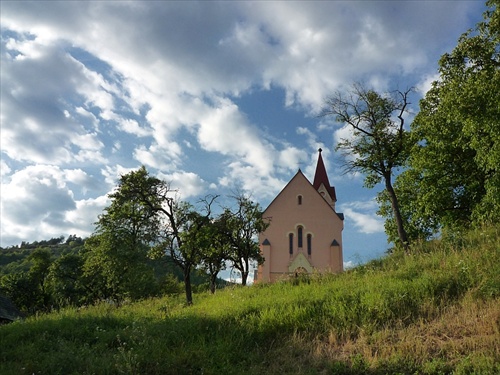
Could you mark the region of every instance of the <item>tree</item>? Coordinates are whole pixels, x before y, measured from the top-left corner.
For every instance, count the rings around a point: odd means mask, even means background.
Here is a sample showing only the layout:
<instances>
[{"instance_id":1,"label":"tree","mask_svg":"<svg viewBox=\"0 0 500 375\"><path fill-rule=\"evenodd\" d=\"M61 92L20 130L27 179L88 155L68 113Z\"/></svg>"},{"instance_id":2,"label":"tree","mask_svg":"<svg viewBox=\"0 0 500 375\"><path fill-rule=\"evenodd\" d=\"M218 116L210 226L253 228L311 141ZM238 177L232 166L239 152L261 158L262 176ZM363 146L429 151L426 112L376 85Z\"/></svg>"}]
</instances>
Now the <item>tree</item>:
<instances>
[{"instance_id":1,"label":"tree","mask_svg":"<svg viewBox=\"0 0 500 375\"><path fill-rule=\"evenodd\" d=\"M161 197L155 189L159 188L155 179L150 177L144 166L138 170L121 176L117 189L109 195L111 202L96 224L96 232L84 243L87 250L85 255L84 276L91 280L91 288L95 294L95 298L104 299L110 298L119 302L125 298L140 298L155 292L153 270L147 263L150 244L157 240L161 222L154 207L161 204Z\"/></svg>"},{"instance_id":2,"label":"tree","mask_svg":"<svg viewBox=\"0 0 500 375\"><path fill-rule=\"evenodd\" d=\"M262 216L262 211L259 204L253 202L247 197L241 194L234 197L236 204L235 210L225 209L223 219L225 223L224 228L226 240L230 247L230 253L228 258L236 269L241 272L242 280L242 285L246 285L250 267L250 261L255 260L258 264L262 264L264 260L261 254L257 239L259 233L264 231L270 225Z\"/></svg>"},{"instance_id":3,"label":"tree","mask_svg":"<svg viewBox=\"0 0 500 375\"><path fill-rule=\"evenodd\" d=\"M208 247L207 243L209 239L205 234L205 229L209 226L211 214L211 207L217 197L208 197L203 200L205 214L200 214L191 204L178 200L167 182L149 175L144 165L138 170L122 176L119 189L111 197L116 206L117 215L111 215L106 223L113 225L123 223L125 228L132 231L131 244L143 245L148 244L151 248L149 255L157 259L166 257L180 268L183 273L187 305L192 305L191 273L201 261L203 250ZM114 212L109 210L108 214Z\"/></svg>"},{"instance_id":4,"label":"tree","mask_svg":"<svg viewBox=\"0 0 500 375\"><path fill-rule=\"evenodd\" d=\"M47 311L51 309L51 296L49 288L48 278L49 268L52 262L52 253L46 248L37 248L27 257L26 261L30 266L29 270L10 274L3 276L0 284L1 288L12 300L19 308L30 313L34 313L37 311Z\"/></svg>"},{"instance_id":5,"label":"tree","mask_svg":"<svg viewBox=\"0 0 500 375\"><path fill-rule=\"evenodd\" d=\"M427 223L426 234L444 230L455 231L474 224L481 225L486 221L500 221L500 19L499 0L487 2L489 8L484 15L485 20L461 36L455 49L450 53L443 54L439 62L439 78L420 102L420 111L411 125L411 131L415 138L407 170L398 177L396 182L402 194L409 197L402 202L402 209L422 223Z\"/></svg>"},{"instance_id":6,"label":"tree","mask_svg":"<svg viewBox=\"0 0 500 375\"><path fill-rule=\"evenodd\" d=\"M205 271L209 276L209 288L212 294L214 294L216 290L216 282L219 273L226 268L226 261L229 257L231 246L226 239L225 233L227 226L227 219L231 216L224 212L213 220L211 222L209 227L208 225L206 235L211 239L204 251L203 257L201 261L201 269Z\"/></svg>"},{"instance_id":7,"label":"tree","mask_svg":"<svg viewBox=\"0 0 500 375\"><path fill-rule=\"evenodd\" d=\"M48 275L52 297L54 302L57 307L67 306L68 305L77 306L86 301L86 297L92 295L92 290L89 289L83 274L84 259L80 254L65 254L58 258L51 264Z\"/></svg>"},{"instance_id":8,"label":"tree","mask_svg":"<svg viewBox=\"0 0 500 375\"><path fill-rule=\"evenodd\" d=\"M162 231L162 241L155 247L156 254L161 256L168 255L171 260L182 269L185 289L186 301L187 305L193 304L192 294L191 273L202 261L205 252L210 246L211 208L218 196L209 196L202 201L204 204L204 214L198 213L191 204L173 199L166 199L163 206L157 206L158 213L164 215L165 219L165 224Z\"/></svg>"},{"instance_id":9,"label":"tree","mask_svg":"<svg viewBox=\"0 0 500 375\"><path fill-rule=\"evenodd\" d=\"M347 94L337 92L326 100L322 116L334 116L336 121L343 124L351 130L352 137L341 139L335 150L340 150L345 158L346 172L362 172L365 176L364 185L372 189L378 182L383 182L388 197L391 203L392 213L395 220L399 241L406 250L410 244L397 196L393 186L392 179L396 170L405 165L409 152L411 138L405 128L405 116L409 103L409 95L412 90L398 91L388 94L381 94L371 89L366 88L359 84L355 84Z\"/></svg>"}]
</instances>

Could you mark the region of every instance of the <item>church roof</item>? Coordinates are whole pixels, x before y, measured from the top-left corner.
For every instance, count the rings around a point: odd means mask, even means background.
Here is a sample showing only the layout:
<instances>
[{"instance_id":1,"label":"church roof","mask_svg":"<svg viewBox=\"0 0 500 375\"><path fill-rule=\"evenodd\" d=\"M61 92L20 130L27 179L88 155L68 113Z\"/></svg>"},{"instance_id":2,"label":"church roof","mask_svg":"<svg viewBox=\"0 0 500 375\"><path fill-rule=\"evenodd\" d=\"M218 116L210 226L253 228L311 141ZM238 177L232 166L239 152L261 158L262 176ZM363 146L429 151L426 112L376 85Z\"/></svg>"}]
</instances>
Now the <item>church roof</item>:
<instances>
[{"instance_id":1,"label":"church roof","mask_svg":"<svg viewBox=\"0 0 500 375\"><path fill-rule=\"evenodd\" d=\"M335 188L330 185L328 177L324 163L321 154L322 150L320 147L319 151L319 155L314 178L313 187L317 190L319 189L322 183L325 187L333 201L335 202L337 201L336 197Z\"/></svg>"}]
</instances>

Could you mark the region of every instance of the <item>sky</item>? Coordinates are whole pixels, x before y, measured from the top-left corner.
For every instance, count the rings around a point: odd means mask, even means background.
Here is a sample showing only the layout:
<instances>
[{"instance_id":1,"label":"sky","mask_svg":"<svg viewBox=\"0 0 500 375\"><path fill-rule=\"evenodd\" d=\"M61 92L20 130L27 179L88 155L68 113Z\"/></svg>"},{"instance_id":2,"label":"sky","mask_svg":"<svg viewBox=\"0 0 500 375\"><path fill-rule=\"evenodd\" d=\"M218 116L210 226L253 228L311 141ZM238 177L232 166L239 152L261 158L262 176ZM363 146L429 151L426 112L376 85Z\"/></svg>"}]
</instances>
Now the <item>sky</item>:
<instances>
[{"instance_id":1,"label":"sky","mask_svg":"<svg viewBox=\"0 0 500 375\"><path fill-rule=\"evenodd\" d=\"M330 181L337 190L337 211L345 214L343 238L345 266L357 264L382 256L389 246L374 198L381 188L364 189L362 174L343 174L342 157L334 151L336 143L346 134L344 125L318 116L328 95L344 91L357 81L381 92L416 87L408 120L418 111L418 102L437 77L439 56L454 49L461 34L482 20L485 4L480 1L198 1L4 1L0 2L1 45L0 152L1 190L1 222L0 247L70 235L89 237L97 217L109 203L106 195L112 191L121 175L144 165L151 174L168 181L184 200L194 203L208 194L221 194L220 204L229 204L227 197L236 192L246 193L264 209L300 168L312 182L320 146Z\"/></svg>"}]
</instances>

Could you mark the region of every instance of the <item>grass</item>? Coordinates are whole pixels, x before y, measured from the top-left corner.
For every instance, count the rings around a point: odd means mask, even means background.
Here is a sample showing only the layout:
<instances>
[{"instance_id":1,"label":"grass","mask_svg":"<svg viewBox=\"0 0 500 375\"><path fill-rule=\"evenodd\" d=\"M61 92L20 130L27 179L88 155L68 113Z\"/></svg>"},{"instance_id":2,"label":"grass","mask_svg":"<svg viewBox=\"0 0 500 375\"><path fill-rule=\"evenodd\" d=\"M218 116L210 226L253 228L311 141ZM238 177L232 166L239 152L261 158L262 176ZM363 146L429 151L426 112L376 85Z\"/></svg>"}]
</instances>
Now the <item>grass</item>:
<instances>
[{"instance_id":1,"label":"grass","mask_svg":"<svg viewBox=\"0 0 500 375\"><path fill-rule=\"evenodd\" d=\"M395 254L353 269L340 275L316 275L269 285L257 285L245 288L228 288L214 295L197 294L194 306L184 307L181 297L153 299L118 307L106 304L77 309L68 309L0 327L0 374L284 374L500 374L500 228L490 228L465 234L459 238L430 242L415 246L413 255Z\"/></svg>"}]
</instances>

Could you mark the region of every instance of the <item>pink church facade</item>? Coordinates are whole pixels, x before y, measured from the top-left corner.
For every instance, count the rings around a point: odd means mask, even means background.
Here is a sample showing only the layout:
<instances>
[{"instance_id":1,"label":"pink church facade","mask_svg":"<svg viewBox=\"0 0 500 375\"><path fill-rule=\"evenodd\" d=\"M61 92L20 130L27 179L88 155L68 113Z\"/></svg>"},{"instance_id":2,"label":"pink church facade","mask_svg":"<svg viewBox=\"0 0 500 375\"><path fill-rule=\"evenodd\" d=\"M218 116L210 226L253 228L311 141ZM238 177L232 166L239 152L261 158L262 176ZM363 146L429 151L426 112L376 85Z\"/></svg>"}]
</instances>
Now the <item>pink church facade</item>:
<instances>
[{"instance_id":1,"label":"pink church facade","mask_svg":"<svg viewBox=\"0 0 500 375\"><path fill-rule=\"evenodd\" d=\"M344 221L344 215L335 211L336 197L335 188L330 185L320 150L313 184L306 178L300 169L296 174L264 211L263 217L271 221L269 227L259 235L260 248L265 261L258 269L255 282L272 282L301 272L343 272L342 234Z\"/></svg>"}]
</instances>

